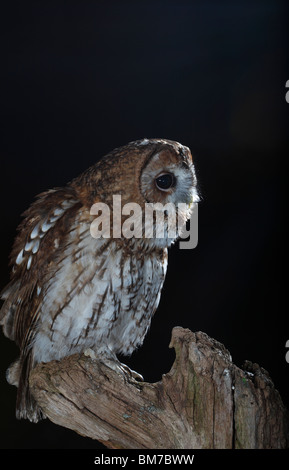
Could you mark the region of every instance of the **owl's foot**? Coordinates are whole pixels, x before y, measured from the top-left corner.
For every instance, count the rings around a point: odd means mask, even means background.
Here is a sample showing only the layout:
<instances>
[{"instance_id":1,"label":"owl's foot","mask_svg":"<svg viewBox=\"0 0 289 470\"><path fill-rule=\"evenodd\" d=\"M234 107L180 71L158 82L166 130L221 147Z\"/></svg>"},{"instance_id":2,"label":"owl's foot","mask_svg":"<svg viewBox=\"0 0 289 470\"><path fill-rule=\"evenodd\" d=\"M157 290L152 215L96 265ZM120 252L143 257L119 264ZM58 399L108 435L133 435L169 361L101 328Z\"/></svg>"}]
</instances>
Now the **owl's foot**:
<instances>
[{"instance_id":1,"label":"owl's foot","mask_svg":"<svg viewBox=\"0 0 289 470\"><path fill-rule=\"evenodd\" d=\"M111 359L111 358L101 356L100 359L103 362L109 367L116 372L121 374L128 382L135 381L142 381L144 380L142 376L142 375L131 369L126 365L122 363L116 358Z\"/></svg>"},{"instance_id":2,"label":"owl's foot","mask_svg":"<svg viewBox=\"0 0 289 470\"><path fill-rule=\"evenodd\" d=\"M113 353L109 354L100 353L100 354L96 353L95 351L88 347L84 352L85 356L95 360L99 359L101 361L114 371L124 376L128 381L132 380L140 381L144 381L142 375L135 371L131 369L125 364L121 363Z\"/></svg>"},{"instance_id":3,"label":"owl's foot","mask_svg":"<svg viewBox=\"0 0 289 470\"><path fill-rule=\"evenodd\" d=\"M119 364L124 371L126 375L127 375L135 380L140 381L144 381L144 379L142 375L135 371L129 368L127 365L120 362L119 363Z\"/></svg>"}]
</instances>

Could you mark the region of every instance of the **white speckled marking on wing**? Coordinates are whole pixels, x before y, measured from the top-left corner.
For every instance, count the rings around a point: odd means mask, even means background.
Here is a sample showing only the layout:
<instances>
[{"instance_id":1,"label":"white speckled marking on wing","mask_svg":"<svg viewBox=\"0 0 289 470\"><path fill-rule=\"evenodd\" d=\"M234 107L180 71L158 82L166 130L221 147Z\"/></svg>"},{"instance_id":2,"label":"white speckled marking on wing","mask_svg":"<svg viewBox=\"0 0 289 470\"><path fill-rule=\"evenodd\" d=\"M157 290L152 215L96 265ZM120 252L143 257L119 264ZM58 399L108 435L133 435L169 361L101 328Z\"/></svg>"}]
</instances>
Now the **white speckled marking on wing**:
<instances>
[{"instance_id":1,"label":"white speckled marking on wing","mask_svg":"<svg viewBox=\"0 0 289 470\"><path fill-rule=\"evenodd\" d=\"M58 207L53 211L53 216L46 218L42 224L39 221L32 230L29 238L24 247L18 254L15 262L17 266L21 265L25 261L27 262L26 267L27 271L31 268L33 257L31 254L35 255L38 251L40 244L41 240L50 229L55 226L56 222L60 219L66 210L74 205L78 201L74 200L69 200L62 203L63 208Z\"/></svg>"}]
</instances>

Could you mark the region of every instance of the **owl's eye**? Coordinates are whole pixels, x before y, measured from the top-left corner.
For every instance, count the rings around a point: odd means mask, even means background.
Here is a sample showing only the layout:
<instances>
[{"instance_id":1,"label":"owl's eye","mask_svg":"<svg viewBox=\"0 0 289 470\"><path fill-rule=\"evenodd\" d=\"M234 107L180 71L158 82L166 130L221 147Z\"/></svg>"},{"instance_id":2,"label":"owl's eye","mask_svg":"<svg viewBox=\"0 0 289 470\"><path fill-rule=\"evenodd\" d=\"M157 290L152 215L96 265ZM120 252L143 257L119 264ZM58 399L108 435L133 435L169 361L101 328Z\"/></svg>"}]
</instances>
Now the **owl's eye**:
<instances>
[{"instance_id":1,"label":"owl's eye","mask_svg":"<svg viewBox=\"0 0 289 470\"><path fill-rule=\"evenodd\" d=\"M168 190L175 185L175 178L173 174L169 173L163 173L156 178L155 181L157 188L163 191L167 191Z\"/></svg>"}]
</instances>

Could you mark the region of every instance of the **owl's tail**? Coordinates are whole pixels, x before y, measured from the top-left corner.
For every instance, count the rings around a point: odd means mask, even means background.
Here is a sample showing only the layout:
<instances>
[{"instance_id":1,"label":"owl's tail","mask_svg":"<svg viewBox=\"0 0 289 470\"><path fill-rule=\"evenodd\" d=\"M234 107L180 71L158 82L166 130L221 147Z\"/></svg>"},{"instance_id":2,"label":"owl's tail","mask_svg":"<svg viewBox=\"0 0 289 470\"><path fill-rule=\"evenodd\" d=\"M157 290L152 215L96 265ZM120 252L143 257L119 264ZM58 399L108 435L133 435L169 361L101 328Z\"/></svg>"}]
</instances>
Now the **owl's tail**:
<instances>
[{"instance_id":1,"label":"owl's tail","mask_svg":"<svg viewBox=\"0 0 289 470\"><path fill-rule=\"evenodd\" d=\"M29 375L34 365L32 350L31 349L24 358L21 357L11 364L6 373L6 378L9 384L14 385L18 387L16 403L16 418L21 419L28 419L32 422L37 422L45 417L45 416L37 404L30 391L29 386Z\"/></svg>"},{"instance_id":2,"label":"owl's tail","mask_svg":"<svg viewBox=\"0 0 289 470\"><path fill-rule=\"evenodd\" d=\"M6 286L0 293L0 299L5 301L1 307L0 312L0 324L3 328L3 332L5 336L12 340L15 340L15 328L14 324L15 320L15 315L17 308L17 300L18 292L20 284L20 280L15 283L11 283Z\"/></svg>"},{"instance_id":3,"label":"owl's tail","mask_svg":"<svg viewBox=\"0 0 289 470\"><path fill-rule=\"evenodd\" d=\"M33 422L37 422L41 419L45 417L38 406L29 389L29 376L30 372L35 365L35 362L33 358L33 350L26 348L25 353L21 354L19 358L15 362L11 364L6 373L6 378L9 384L18 386L16 406L16 417L19 419L23 418L28 419ZM0 324L3 328L3 333L10 339L15 341L15 331L17 330L17 326L15 323L17 309L19 305L18 301L20 281L8 284L4 290L0 293L0 297L4 302L0 310Z\"/></svg>"}]
</instances>

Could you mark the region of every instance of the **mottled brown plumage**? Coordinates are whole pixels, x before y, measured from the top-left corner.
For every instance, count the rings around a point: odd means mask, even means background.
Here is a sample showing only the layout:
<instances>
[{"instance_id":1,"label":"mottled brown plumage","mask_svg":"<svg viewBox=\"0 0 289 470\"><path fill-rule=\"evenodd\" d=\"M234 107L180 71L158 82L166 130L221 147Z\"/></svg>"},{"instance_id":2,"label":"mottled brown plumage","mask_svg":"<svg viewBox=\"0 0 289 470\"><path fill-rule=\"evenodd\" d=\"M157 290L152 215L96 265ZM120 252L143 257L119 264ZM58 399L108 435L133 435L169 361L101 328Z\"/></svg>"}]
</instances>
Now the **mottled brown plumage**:
<instances>
[{"instance_id":1,"label":"mottled brown plumage","mask_svg":"<svg viewBox=\"0 0 289 470\"><path fill-rule=\"evenodd\" d=\"M15 341L20 350L20 358L7 370L7 380L18 387L16 410L17 417L37 421L43 416L29 392L28 375L37 362L45 362L88 349L92 350L112 367L127 370L116 358L117 353L130 354L142 343L158 304L166 272L167 258L167 248L174 240L170 238L145 238L143 218L138 220L144 230L141 238L110 237L97 239L92 237L90 229L95 216L90 213L91 206L98 202L105 202L112 210L113 196L120 195L124 204L134 202L144 209L146 203L162 202L185 203L187 210L177 213L183 224L190 217L190 202L197 202L196 179L189 149L175 142L161 139L143 139L114 150L64 188L58 188L42 193L25 213L11 253L11 280L2 293L3 304L0 314L0 323L6 336ZM128 216L122 215L123 222Z\"/></svg>"}]
</instances>

